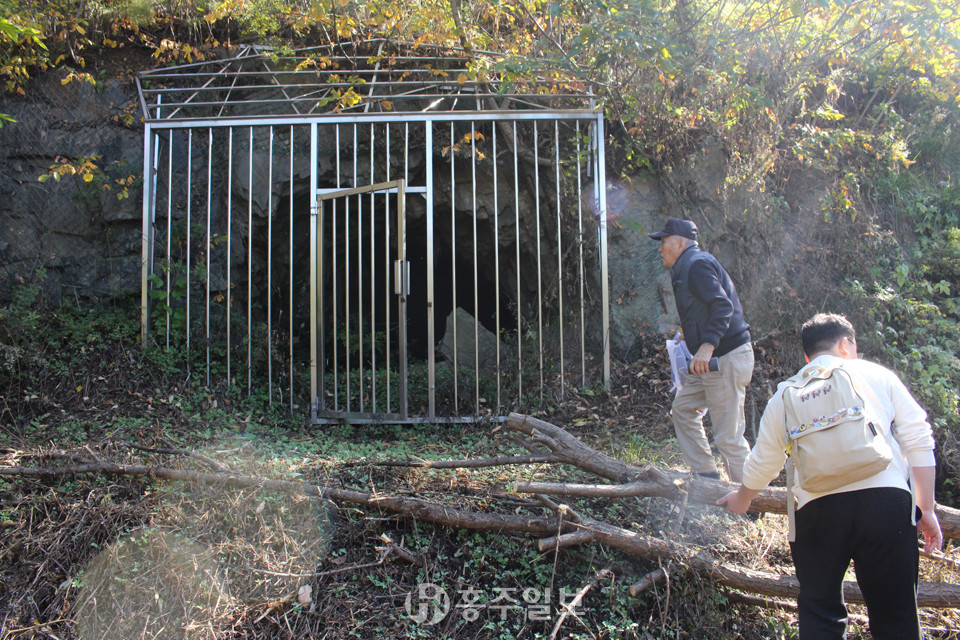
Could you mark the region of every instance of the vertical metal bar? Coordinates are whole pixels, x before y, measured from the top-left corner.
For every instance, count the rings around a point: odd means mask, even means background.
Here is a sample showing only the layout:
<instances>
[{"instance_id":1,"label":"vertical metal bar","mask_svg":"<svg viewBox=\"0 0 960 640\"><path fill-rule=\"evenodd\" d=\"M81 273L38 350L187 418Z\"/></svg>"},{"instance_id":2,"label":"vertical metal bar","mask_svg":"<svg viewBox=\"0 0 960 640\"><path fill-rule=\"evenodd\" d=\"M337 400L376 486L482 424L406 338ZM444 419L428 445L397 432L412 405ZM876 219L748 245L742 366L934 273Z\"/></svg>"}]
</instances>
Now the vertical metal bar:
<instances>
[{"instance_id":1,"label":"vertical metal bar","mask_svg":"<svg viewBox=\"0 0 960 640\"><path fill-rule=\"evenodd\" d=\"M607 232L607 211L605 177L604 123L602 114L598 114L595 126L596 162L596 170L597 200L599 208L600 236L601 277L603 316L602 334L603 338L603 359L604 385L609 388L610 380L610 329L609 282Z\"/></svg>"},{"instance_id":2,"label":"vertical metal bar","mask_svg":"<svg viewBox=\"0 0 960 640\"><path fill-rule=\"evenodd\" d=\"M338 354L339 350L338 341L339 272L340 263L338 259L338 228L337 201L332 202L332 255L331 266L332 270L333 306L332 312L333 316L333 329L332 334L333 342L334 410L339 412L339 361ZM340 187L341 175L340 152L340 127L338 123L335 127L336 171L336 187Z\"/></svg>"},{"instance_id":3,"label":"vertical metal bar","mask_svg":"<svg viewBox=\"0 0 960 640\"><path fill-rule=\"evenodd\" d=\"M316 421L319 407L318 390L319 385L318 376L317 347L317 258L317 222L319 205L317 191L318 183L318 125L315 121L310 126L310 245L309 249L310 261L310 349L311 385L310 392L311 420Z\"/></svg>"},{"instance_id":4,"label":"vertical metal bar","mask_svg":"<svg viewBox=\"0 0 960 640\"><path fill-rule=\"evenodd\" d=\"M358 345L358 379L359 411L364 411L364 317L364 256L363 211L363 198L360 194L356 196L357 204L357 289L358 323L357 331ZM358 161L358 126L354 125L354 172L353 187L359 186Z\"/></svg>"},{"instance_id":5,"label":"vertical metal bar","mask_svg":"<svg viewBox=\"0 0 960 640\"><path fill-rule=\"evenodd\" d=\"M471 139L472 173L471 177L472 185L472 209L473 257L473 291L474 313L474 365L475 387L474 391L475 409L474 415L479 416L479 406L480 395L479 388L480 378L479 345L478 260L477 214L476 173L476 138L475 123L471 121Z\"/></svg>"},{"instance_id":6,"label":"vertical metal bar","mask_svg":"<svg viewBox=\"0 0 960 640\"><path fill-rule=\"evenodd\" d=\"M427 338L428 376L428 417L433 420L436 416L436 375L435 346L436 342L435 329L434 226L433 129L433 123L428 121L423 123L425 130L426 162L426 251L427 273L426 293L427 305ZM409 123L405 130L405 148L404 153L405 181L408 177L409 143Z\"/></svg>"},{"instance_id":7,"label":"vertical metal bar","mask_svg":"<svg viewBox=\"0 0 960 640\"><path fill-rule=\"evenodd\" d=\"M186 215L186 264L185 275L186 279L185 294L185 327L186 351L190 353L190 332L191 310L190 300L191 280L191 240L192 187L192 137L193 129L188 129L187 152ZM188 358L187 367L189 373L192 369L191 363L192 359Z\"/></svg>"},{"instance_id":8,"label":"vertical metal bar","mask_svg":"<svg viewBox=\"0 0 960 640\"><path fill-rule=\"evenodd\" d=\"M390 360L391 356L390 323L391 316L390 311L391 302L390 281L390 198L388 193L384 199L384 254L385 300L384 313L385 321L384 325L385 331L385 413L391 413L391 365ZM385 180L390 183L391 173L390 125L388 122L385 126Z\"/></svg>"},{"instance_id":9,"label":"vertical metal bar","mask_svg":"<svg viewBox=\"0 0 960 640\"><path fill-rule=\"evenodd\" d=\"M375 237L375 193L371 191L370 196L370 209L369 218L370 230L369 247L370 259L369 268L370 290L370 342L369 346L370 350L371 398L371 411L376 413L376 386L377 371L376 366L376 342L375 338L376 324L376 315L375 296L376 292L375 263L376 246ZM374 124L370 123L370 185L375 184L374 149L375 135Z\"/></svg>"},{"instance_id":10,"label":"vertical metal bar","mask_svg":"<svg viewBox=\"0 0 960 640\"><path fill-rule=\"evenodd\" d=\"M539 375L540 379L540 400L543 401L544 387L543 346L543 311L542 288L542 247L541 240L539 172L538 127L538 123L534 120L533 125L534 173L535 209L537 256L537 290L538 304L537 308L538 324Z\"/></svg>"},{"instance_id":11,"label":"vertical metal bar","mask_svg":"<svg viewBox=\"0 0 960 640\"><path fill-rule=\"evenodd\" d=\"M289 258L288 289L289 302L288 315L288 359L290 387L289 392L289 399L291 414L294 410L294 362L293 358L294 324L293 316L294 300L294 287L293 283L294 271L294 141L294 126L290 125L290 147L289 170L290 187L289 200L289 243L288 252Z\"/></svg>"},{"instance_id":12,"label":"vertical metal bar","mask_svg":"<svg viewBox=\"0 0 960 640\"><path fill-rule=\"evenodd\" d=\"M400 282L401 288L398 310L399 332L398 338L401 346L401 356L399 364L400 370L400 385L402 390L407 390L408 375L406 313L406 306L409 289L409 271L407 267L406 252L405 209L404 205L405 193L405 181L400 181L398 188L397 222L398 228L398 261L401 266ZM406 419L408 415L408 401L407 394L405 391L401 394L400 405L400 414L402 419Z\"/></svg>"},{"instance_id":13,"label":"vertical metal bar","mask_svg":"<svg viewBox=\"0 0 960 640\"><path fill-rule=\"evenodd\" d=\"M273 160L274 138L274 126L269 126L269 133L268 171L267 234L267 331L266 348L268 383L268 393L269 403L272 407L273 401L272 345L272 264L272 225L274 216L272 207L273 183Z\"/></svg>"},{"instance_id":14,"label":"vertical metal bar","mask_svg":"<svg viewBox=\"0 0 960 640\"><path fill-rule=\"evenodd\" d=\"M206 236L205 260L206 266L206 312L205 316L206 368L205 384L210 387L211 367L211 355L210 344L211 336L210 317L211 295L211 265L212 235L212 175L213 153L213 130L211 126L208 130L207 179Z\"/></svg>"},{"instance_id":15,"label":"vertical metal bar","mask_svg":"<svg viewBox=\"0 0 960 640\"><path fill-rule=\"evenodd\" d=\"M560 383L560 398L563 399L564 395L564 335L563 331L564 319L563 292L563 257L561 239L561 212L560 189L560 145L559 120L555 120L555 166L557 230L557 266L558 270L557 279L558 302L559 312L559 361Z\"/></svg>"},{"instance_id":16,"label":"vertical metal bar","mask_svg":"<svg viewBox=\"0 0 960 640\"><path fill-rule=\"evenodd\" d=\"M581 148L580 122L576 121L576 143L577 187L576 191L577 197L578 236L579 258L578 262L579 274L580 320L580 338L581 374L582 380L581 385L585 387L587 383L586 374L585 341L585 304L584 295L585 291L584 276L583 235L582 202Z\"/></svg>"},{"instance_id":17,"label":"vertical metal bar","mask_svg":"<svg viewBox=\"0 0 960 640\"><path fill-rule=\"evenodd\" d=\"M523 384L522 377L523 370L522 365L523 339L521 321L522 314L521 297L520 230L519 183L518 150L517 122L513 121L513 153L514 175L514 199L516 222L515 226L516 280L517 348L517 376L518 384L517 401L521 401Z\"/></svg>"},{"instance_id":18,"label":"vertical metal bar","mask_svg":"<svg viewBox=\"0 0 960 640\"><path fill-rule=\"evenodd\" d=\"M156 263L156 254L157 250L156 241L156 236L158 229L158 223L157 219L158 209L158 196L160 187L159 180L159 175L161 163L161 151L162 139L158 132L153 139L153 173L151 178L152 188L152 203L150 224L152 229L152 240L149 255L148 269L150 274L156 275L157 266ZM158 107L157 113L161 112Z\"/></svg>"},{"instance_id":19,"label":"vertical metal bar","mask_svg":"<svg viewBox=\"0 0 960 640\"><path fill-rule=\"evenodd\" d=\"M155 274L156 270L156 250L157 208L158 204L157 200L159 191L159 176L161 139L159 133L154 136L153 143L152 174L150 178L151 186L151 199L152 201L150 222L152 230L152 241L150 246L148 268L150 274ZM158 104L157 115L159 118L160 110L159 105L160 99L158 96Z\"/></svg>"},{"instance_id":20,"label":"vertical metal bar","mask_svg":"<svg viewBox=\"0 0 960 640\"><path fill-rule=\"evenodd\" d=\"M452 284L452 300L453 360L454 404L455 409L459 412L458 388L458 352L459 334L457 328L457 281L456 248L456 194L455 171L456 146L455 135L455 122L450 122L450 179L451 223L451 262ZM445 331L449 332L451 328L447 326Z\"/></svg>"},{"instance_id":21,"label":"vertical metal bar","mask_svg":"<svg viewBox=\"0 0 960 640\"><path fill-rule=\"evenodd\" d=\"M496 383L497 387L496 412L500 414L501 402L501 348L500 339L501 335L500 316L500 276L499 253L499 225L498 184L497 127L496 123L491 124L492 140L493 188L494 206L494 258L495 280L495 314L496 344Z\"/></svg>"},{"instance_id":22,"label":"vertical metal bar","mask_svg":"<svg viewBox=\"0 0 960 640\"><path fill-rule=\"evenodd\" d=\"M228 170L227 193L227 246L226 269L226 336L227 340L226 365L227 384L228 388L232 385L231 366L231 355L232 351L231 334L232 285L231 278L232 236L232 191L233 169L233 137L234 129L230 126L229 131L227 164Z\"/></svg>"},{"instance_id":23,"label":"vertical metal bar","mask_svg":"<svg viewBox=\"0 0 960 640\"><path fill-rule=\"evenodd\" d=\"M252 289L253 273L252 269L253 263L253 191L254 187L253 180L253 169L254 129L251 125L249 129L248 170L248 201L247 254L247 386L248 396L252 395Z\"/></svg>"},{"instance_id":24,"label":"vertical metal bar","mask_svg":"<svg viewBox=\"0 0 960 640\"><path fill-rule=\"evenodd\" d=\"M345 258L344 263L346 267L344 274L344 304L346 315L344 331L346 335L346 352L343 357L346 362L345 384L347 392L347 411L350 411L352 400L350 393L350 348L350 260L350 198L346 198L344 205L344 250ZM353 186L357 186L357 125L353 125Z\"/></svg>"},{"instance_id":25,"label":"vertical metal bar","mask_svg":"<svg viewBox=\"0 0 960 640\"><path fill-rule=\"evenodd\" d=\"M147 349L149 334L149 278L153 261L154 227L153 223L155 207L155 190L154 186L155 174L153 155L157 142L150 123L145 125L143 148L144 174L142 214L142 232L141 251L142 255L141 272L141 347Z\"/></svg>"},{"instance_id":26,"label":"vertical metal bar","mask_svg":"<svg viewBox=\"0 0 960 640\"><path fill-rule=\"evenodd\" d=\"M168 133L168 162L167 169L168 173L167 188L167 227L166 252L166 349L170 349L171 317L170 311L171 299L172 247L172 202L173 198L172 187L172 166L173 146L175 131L171 129Z\"/></svg>"},{"instance_id":27,"label":"vertical metal bar","mask_svg":"<svg viewBox=\"0 0 960 640\"><path fill-rule=\"evenodd\" d=\"M319 333L317 342L319 351L318 366L318 391L316 397L317 409L326 408L325 350L326 334L324 287L326 283L325 276L325 221L326 201L318 199L318 236L317 249L318 275L317 286L319 311L318 315Z\"/></svg>"}]
</instances>

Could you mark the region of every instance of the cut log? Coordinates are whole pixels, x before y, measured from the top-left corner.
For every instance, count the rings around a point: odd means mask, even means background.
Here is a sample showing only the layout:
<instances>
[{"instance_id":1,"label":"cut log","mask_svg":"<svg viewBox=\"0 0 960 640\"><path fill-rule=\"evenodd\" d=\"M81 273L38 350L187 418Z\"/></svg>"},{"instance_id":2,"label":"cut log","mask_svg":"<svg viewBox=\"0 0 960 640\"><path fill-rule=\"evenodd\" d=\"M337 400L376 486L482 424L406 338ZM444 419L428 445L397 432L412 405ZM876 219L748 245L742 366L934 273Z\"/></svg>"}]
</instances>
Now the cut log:
<instances>
[{"instance_id":1,"label":"cut log","mask_svg":"<svg viewBox=\"0 0 960 640\"><path fill-rule=\"evenodd\" d=\"M622 483L652 476L662 480L668 479L660 470L648 465L641 467L629 464L595 450L561 428L533 417L511 412L506 423L509 429L526 434L532 442L545 445L562 461L604 478Z\"/></svg>"},{"instance_id":2,"label":"cut log","mask_svg":"<svg viewBox=\"0 0 960 640\"><path fill-rule=\"evenodd\" d=\"M617 460L593 449L561 428L541 420L512 412L507 421L508 428L526 434L533 440L547 446L562 461L621 484L611 485L520 482L515 488L518 492L557 495L604 497L610 498L636 496L661 497L680 500L684 493L689 501L711 505L739 485L675 471L659 469L650 465L640 467ZM786 514L786 489L778 487L767 487L751 502L751 510ZM937 504L937 514L945 538L960 540L960 510Z\"/></svg>"}]
</instances>

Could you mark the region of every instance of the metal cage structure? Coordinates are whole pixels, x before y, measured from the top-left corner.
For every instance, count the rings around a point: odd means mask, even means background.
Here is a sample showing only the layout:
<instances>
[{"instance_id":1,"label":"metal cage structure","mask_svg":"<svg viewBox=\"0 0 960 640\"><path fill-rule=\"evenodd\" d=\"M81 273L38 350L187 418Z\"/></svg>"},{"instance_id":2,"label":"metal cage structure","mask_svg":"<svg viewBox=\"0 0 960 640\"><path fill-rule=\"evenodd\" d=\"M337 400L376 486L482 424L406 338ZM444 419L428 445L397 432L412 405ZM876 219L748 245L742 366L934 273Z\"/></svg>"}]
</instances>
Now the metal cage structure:
<instances>
[{"instance_id":1,"label":"metal cage structure","mask_svg":"<svg viewBox=\"0 0 960 640\"><path fill-rule=\"evenodd\" d=\"M603 115L588 91L546 82L510 83L493 72L495 59L377 41L283 52L249 46L232 58L141 72L136 79L145 120L141 319L143 341L190 350L192 366L209 386L223 382L295 408L308 401L312 422L433 422L490 419L562 398L565 388L609 382L610 365Z\"/></svg>"}]
</instances>

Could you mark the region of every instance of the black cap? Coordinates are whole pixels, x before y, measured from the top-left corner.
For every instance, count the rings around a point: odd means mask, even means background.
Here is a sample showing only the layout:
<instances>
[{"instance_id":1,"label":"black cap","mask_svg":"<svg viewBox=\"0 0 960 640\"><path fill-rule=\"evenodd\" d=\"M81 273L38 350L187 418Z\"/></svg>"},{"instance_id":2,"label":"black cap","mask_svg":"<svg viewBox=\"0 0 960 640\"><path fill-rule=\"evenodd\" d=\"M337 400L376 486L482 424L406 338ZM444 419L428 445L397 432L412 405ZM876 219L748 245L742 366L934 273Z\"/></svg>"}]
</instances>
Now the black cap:
<instances>
[{"instance_id":1,"label":"black cap","mask_svg":"<svg viewBox=\"0 0 960 640\"><path fill-rule=\"evenodd\" d=\"M681 236L693 240L697 240L697 226L692 221L675 218L669 218L666 223L662 231L647 234L649 237L658 241L666 237L674 235Z\"/></svg>"}]
</instances>

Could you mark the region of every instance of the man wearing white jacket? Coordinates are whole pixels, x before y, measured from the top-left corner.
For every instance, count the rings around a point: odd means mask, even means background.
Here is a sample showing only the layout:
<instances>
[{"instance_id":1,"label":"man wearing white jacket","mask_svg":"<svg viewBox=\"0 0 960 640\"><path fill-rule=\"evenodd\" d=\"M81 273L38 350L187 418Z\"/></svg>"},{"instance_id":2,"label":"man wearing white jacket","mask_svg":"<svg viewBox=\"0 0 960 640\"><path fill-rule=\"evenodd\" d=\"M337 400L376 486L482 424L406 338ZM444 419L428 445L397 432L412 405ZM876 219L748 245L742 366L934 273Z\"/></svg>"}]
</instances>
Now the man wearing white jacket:
<instances>
[{"instance_id":1,"label":"man wearing white jacket","mask_svg":"<svg viewBox=\"0 0 960 640\"><path fill-rule=\"evenodd\" d=\"M802 326L801 336L808 367L839 365L858 381L867 408L880 420L890 438L894 458L886 469L870 477L825 493L812 493L797 486L796 539L790 546L800 588L799 605L800 640L832 640L845 638L847 615L842 593L842 580L851 560L868 609L871 633L876 640L921 640L916 599L919 566L918 531L923 535L927 552L941 547L942 535L935 511L934 491L935 477L934 439L925 413L896 374L881 365L858 359L855 330L845 317L833 314L818 314ZM756 443L745 462L741 487L717 501L732 513L745 513L758 493L777 477L787 457L788 437L783 396L786 383L781 383L762 415ZM911 474L917 514L912 513Z\"/></svg>"}]
</instances>

